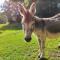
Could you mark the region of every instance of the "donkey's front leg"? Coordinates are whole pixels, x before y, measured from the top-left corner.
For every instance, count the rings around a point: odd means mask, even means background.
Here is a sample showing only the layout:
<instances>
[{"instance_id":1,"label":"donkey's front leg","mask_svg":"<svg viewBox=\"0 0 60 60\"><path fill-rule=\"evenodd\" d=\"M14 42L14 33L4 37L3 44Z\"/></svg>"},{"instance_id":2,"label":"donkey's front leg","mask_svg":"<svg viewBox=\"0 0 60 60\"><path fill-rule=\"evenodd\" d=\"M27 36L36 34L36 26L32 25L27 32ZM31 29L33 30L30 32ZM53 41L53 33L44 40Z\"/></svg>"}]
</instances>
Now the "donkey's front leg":
<instances>
[{"instance_id":1,"label":"donkey's front leg","mask_svg":"<svg viewBox=\"0 0 60 60\"><path fill-rule=\"evenodd\" d=\"M45 57L45 37L42 37L38 38L38 39L40 47L40 57L39 55L40 59L41 60L47 60Z\"/></svg>"},{"instance_id":2,"label":"donkey's front leg","mask_svg":"<svg viewBox=\"0 0 60 60\"><path fill-rule=\"evenodd\" d=\"M43 58L45 55L45 51L44 53L45 49L45 41L40 39L38 39L40 48L40 56L38 57Z\"/></svg>"}]
</instances>

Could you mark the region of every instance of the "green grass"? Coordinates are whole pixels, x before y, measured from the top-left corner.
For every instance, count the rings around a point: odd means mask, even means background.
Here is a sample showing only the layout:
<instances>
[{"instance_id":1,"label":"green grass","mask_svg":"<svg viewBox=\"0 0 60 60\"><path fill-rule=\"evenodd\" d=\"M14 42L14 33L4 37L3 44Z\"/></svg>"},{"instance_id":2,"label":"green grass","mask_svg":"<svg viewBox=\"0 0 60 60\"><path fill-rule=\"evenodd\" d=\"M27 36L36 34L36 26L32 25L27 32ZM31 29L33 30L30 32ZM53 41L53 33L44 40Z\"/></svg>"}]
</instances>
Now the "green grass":
<instances>
[{"instance_id":1,"label":"green grass","mask_svg":"<svg viewBox=\"0 0 60 60\"><path fill-rule=\"evenodd\" d=\"M23 30L20 29L22 28L16 27L18 26L11 24L13 25L8 26L5 24L0 24L0 60L38 60L37 55L38 57L39 49L38 41L35 35L33 33L31 42L27 43L24 39L24 35ZM53 51L58 45L60 42L59 38L60 39L59 37L56 41L56 39L52 40L47 39L46 42L46 49L45 50L47 51L45 52L46 54L47 59L49 57L48 54L50 51L51 49ZM51 60L50 58L49 60ZM57 50L57 49L56 48L56 50Z\"/></svg>"}]
</instances>

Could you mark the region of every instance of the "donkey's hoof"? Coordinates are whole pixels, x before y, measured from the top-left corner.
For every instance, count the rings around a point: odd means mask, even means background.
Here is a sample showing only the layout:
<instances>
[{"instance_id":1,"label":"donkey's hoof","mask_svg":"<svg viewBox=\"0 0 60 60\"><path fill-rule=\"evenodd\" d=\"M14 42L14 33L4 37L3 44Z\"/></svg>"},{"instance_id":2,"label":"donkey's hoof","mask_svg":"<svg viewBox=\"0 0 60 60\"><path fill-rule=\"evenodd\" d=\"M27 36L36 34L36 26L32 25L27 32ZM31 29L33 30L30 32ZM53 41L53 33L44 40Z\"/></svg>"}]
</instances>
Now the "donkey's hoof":
<instances>
[{"instance_id":1,"label":"donkey's hoof","mask_svg":"<svg viewBox=\"0 0 60 60\"><path fill-rule=\"evenodd\" d=\"M40 55L38 55L38 58L40 58Z\"/></svg>"},{"instance_id":2,"label":"donkey's hoof","mask_svg":"<svg viewBox=\"0 0 60 60\"><path fill-rule=\"evenodd\" d=\"M58 46L58 49L60 49L60 43Z\"/></svg>"},{"instance_id":3,"label":"donkey's hoof","mask_svg":"<svg viewBox=\"0 0 60 60\"><path fill-rule=\"evenodd\" d=\"M40 58L40 60L49 60L46 58Z\"/></svg>"}]
</instances>

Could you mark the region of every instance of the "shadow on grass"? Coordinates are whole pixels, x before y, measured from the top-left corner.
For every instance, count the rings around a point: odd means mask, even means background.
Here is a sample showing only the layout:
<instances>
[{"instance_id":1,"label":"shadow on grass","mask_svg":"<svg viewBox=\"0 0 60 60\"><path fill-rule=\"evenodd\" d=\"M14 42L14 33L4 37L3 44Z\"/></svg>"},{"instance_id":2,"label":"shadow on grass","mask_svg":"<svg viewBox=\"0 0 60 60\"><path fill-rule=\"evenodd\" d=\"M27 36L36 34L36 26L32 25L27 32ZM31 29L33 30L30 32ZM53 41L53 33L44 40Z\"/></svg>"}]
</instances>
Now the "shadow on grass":
<instances>
[{"instance_id":1,"label":"shadow on grass","mask_svg":"<svg viewBox=\"0 0 60 60\"><path fill-rule=\"evenodd\" d=\"M14 23L16 24L9 24L4 26L0 28L0 30L21 30L22 29L22 25L18 23Z\"/></svg>"},{"instance_id":2,"label":"shadow on grass","mask_svg":"<svg viewBox=\"0 0 60 60\"><path fill-rule=\"evenodd\" d=\"M1 34L2 34L1 30L0 33Z\"/></svg>"}]
</instances>

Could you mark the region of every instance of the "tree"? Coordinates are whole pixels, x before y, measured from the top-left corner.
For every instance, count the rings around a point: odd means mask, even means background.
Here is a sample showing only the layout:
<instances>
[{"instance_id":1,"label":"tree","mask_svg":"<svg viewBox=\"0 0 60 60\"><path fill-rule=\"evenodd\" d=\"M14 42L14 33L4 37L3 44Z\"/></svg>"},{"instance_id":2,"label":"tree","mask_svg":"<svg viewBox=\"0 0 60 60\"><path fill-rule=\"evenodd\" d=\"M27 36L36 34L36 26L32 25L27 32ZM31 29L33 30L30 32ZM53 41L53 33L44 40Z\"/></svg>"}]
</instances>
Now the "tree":
<instances>
[{"instance_id":1,"label":"tree","mask_svg":"<svg viewBox=\"0 0 60 60\"><path fill-rule=\"evenodd\" d=\"M8 21L7 16L3 13L0 12L0 23L7 23Z\"/></svg>"},{"instance_id":2,"label":"tree","mask_svg":"<svg viewBox=\"0 0 60 60\"><path fill-rule=\"evenodd\" d=\"M7 17L8 17L8 20L11 24L12 22L20 22L21 21L21 17L18 10L18 11L17 2L14 2L10 0L10 1L5 1L5 3L4 3L4 8L3 9ZM17 19L17 18L19 18ZM20 19L18 20L18 19Z\"/></svg>"},{"instance_id":3,"label":"tree","mask_svg":"<svg viewBox=\"0 0 60 60\"><path fill-rule=\"evenodd\" d=\"M24 3L27 8L29 8L32 3L36 1L37 0L24 0Z\"/></svg>"},{"instance_id":4,"label":"tree","mask_svg":"<svg viewBox=\"0 0 60 60\"><path fill-rule=\"evenodd\" d=\"M4 6L3 10L4 10L9 22L11 23L14 22L20 22L21 21L21 17L19 13L17 5L19 5L18 2L20 3L24 3L25 7L28 8L29 8L29 7L34 0L8 0L10 1L5 0Z\"/></svg>"},{"instance_id":5,"label":"tree","mask_svg":"<svg viewBox=\"0 0 60 60\"><path fill-rule=\"evenodd\" d=\"M60 11L60 8L59 10L57 6L57 5L59 2L59 0L37 0L36 7L37 11L36 15L40 17L50 17L58 13L58 10Z\"/></svg>"}]
</instances>

